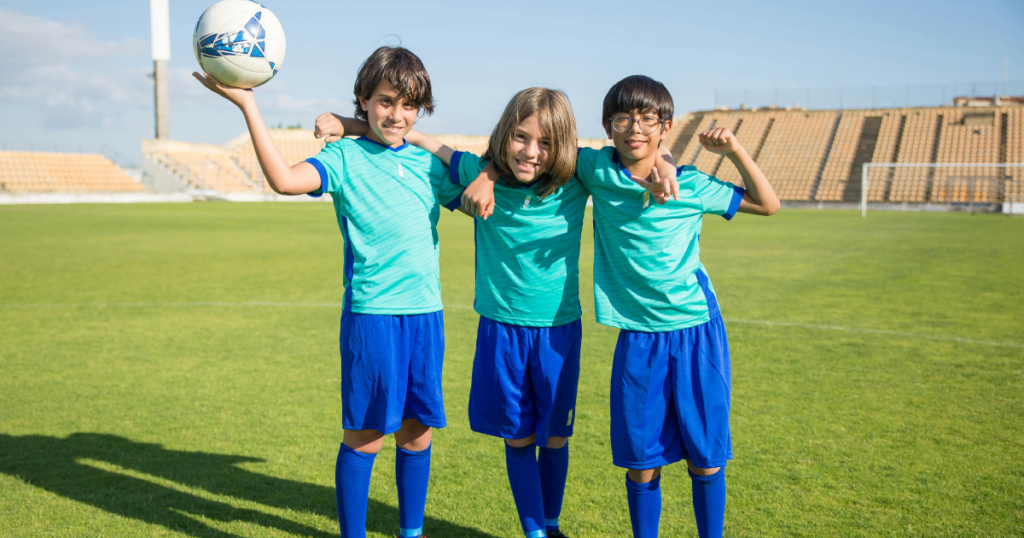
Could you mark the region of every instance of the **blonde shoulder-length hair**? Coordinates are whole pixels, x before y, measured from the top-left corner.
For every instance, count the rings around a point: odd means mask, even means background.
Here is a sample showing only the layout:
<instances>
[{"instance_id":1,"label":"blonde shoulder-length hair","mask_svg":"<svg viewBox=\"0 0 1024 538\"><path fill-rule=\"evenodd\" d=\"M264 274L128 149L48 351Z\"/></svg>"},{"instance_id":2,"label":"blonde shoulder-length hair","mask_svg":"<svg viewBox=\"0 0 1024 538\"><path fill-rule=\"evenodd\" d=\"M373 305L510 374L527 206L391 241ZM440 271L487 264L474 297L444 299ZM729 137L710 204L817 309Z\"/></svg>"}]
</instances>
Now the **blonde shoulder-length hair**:
<instances>
[{"instance_id":1,"label":"blonde shoulder-length hair","mask_svg":"<svg viewBox=\"0 0 1024 538\"><path fill-rule=\"evenodd\" d=\"M568 98L563 92L541 87L535 87L520 91L511 99L490 136L487 149L481 159L493 162L503 179L512 175L507 163L511 151L510 147L517 126L531 116L537 115L542 129L550 144L549 156L544 166L544 171L538 180L537 193L540 198L545 197L564 185L574 176L578 143L575 118Z\"/></svg>"}]
</instances>

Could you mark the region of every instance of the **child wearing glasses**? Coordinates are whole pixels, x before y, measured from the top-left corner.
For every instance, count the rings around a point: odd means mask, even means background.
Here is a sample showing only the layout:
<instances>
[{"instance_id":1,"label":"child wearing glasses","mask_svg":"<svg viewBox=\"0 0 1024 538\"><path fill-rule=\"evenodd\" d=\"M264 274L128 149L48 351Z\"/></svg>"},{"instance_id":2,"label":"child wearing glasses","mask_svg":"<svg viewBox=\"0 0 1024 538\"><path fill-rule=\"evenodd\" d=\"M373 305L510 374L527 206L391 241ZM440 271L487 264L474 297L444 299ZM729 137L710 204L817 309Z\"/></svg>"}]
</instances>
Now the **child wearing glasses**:
<instances>
[{"instance_id":1,"label":"child wearing glasses","mask_svg":"<svg viewBox=\"0 0 1024 538\"><path fill-rule=\"evenodd\" d=\"M576 122L569 102L564 93L545 88L528 88L513 96L491 136L484 156L454 151L415 130L407 135L408 142L428 150L450 165L451 183L468 186L487 165L497 169L497 183L481 180L494 193L493 215L475 219L476 265L476 294L474 308L480 315L469 405L470 426L474 431L504 439L508 478L525 537L564 538L559 523L569 461L568 439L573 433L582 336L578 273L581 234L589 191L575 176L577 146ZM362 134L365 124L327 114L317 119L318 135ZM656 203L664 203L674 175L674 161L661 161L663 181L636 179Z\"/></svg>"},{"instance_id":2,"label":"child wearing glasses","mask_svg":"<svg viewBox=\"0 0 1024 538\"><path fill-rule=\"evenodd\" d=\"M730 219L738 212L769 216L780 208L779 200L762 172L728 129L716 128L698 135L704 150L726 156L743 175L744 189L716 179L686 165L677 169L678 199L651 205L649 193L630 178L649 175L672 125L673 101L665 86L649 77L636 75L617 82L604 98L602 124L615 145L601 150L583 149L578 154L576 175L593 196L595 234L594 285L597 322L621 329L613 360L610 397L613 464L627 469L626 491L633 532L635 538L650 538L658 535L661 509L660 467L686 459L692 483L693 504L700 538L722 537L726 494L724 468L732 453L729 424L731 369L728 343L715 292L698 255L702 216L709 213ZM476 183L462 198L484 206L489 204L485 183Z\"/></svg>"}]
</instances>

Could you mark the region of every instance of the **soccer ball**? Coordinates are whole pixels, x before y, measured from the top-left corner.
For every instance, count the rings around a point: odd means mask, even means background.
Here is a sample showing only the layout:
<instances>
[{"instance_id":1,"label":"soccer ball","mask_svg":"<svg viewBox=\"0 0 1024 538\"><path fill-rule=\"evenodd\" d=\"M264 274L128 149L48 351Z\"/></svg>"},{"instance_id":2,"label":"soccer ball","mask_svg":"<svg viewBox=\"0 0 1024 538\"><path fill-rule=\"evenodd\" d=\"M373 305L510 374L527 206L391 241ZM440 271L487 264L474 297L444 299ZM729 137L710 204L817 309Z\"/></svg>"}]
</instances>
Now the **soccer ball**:
<instances>
[{"instance_id":1,"label":"soccer ball","mask_svg":"<svg viewBox=\"0 0 1024 538\"><path fill-rule=\"evenodd\" d=\"M264 84L276 75L284 60L286 47L285 35L282 26L274 14L263 5L251 0L223 0L214 4L205 11L197 23L193 36L194 52L202 70L211 75L224 85L241 88L252 88Z\"/></svg>"}]
</instances>

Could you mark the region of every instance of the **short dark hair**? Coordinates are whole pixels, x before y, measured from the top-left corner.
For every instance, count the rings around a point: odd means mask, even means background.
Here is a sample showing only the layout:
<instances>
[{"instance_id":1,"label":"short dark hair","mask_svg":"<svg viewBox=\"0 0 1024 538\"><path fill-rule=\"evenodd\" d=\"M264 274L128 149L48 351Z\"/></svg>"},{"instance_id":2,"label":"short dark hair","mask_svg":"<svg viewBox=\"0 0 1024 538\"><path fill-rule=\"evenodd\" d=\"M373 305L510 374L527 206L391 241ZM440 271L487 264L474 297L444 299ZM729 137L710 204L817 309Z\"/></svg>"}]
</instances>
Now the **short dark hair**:
<instances>
[{"instance_id":1,"label":"short dark hair","mask_svg":"<svg viewBox=\"0 0 1024 538\"><path fill-rule=\"evenodd\" d=\"M418 56L403 47L382 46L373 52L360 67L354 87L355 101L355 117L364 121L368 120L367 113L362 110L359 99L369 100L375 90L382 80L386 80L399 91L399 97L425 111L427 115L432 114L434 107L429 76Z\"/></svg>"},{"instance_id":2,"label":"short dark hair","mask_svg":"<svg viewBox=\"0 0 1024 538\"><path fill-rule=\"evenodd\" d=\"M604 98L602 124L608 122L613 115L620 113L628 113L634 110L643 111L652 109L657 111L660 120L671 120L674 112L674 104L670 93L662 83L643 75L633 75L625 78L613 85Z\"/></svg>"}]
</instances>

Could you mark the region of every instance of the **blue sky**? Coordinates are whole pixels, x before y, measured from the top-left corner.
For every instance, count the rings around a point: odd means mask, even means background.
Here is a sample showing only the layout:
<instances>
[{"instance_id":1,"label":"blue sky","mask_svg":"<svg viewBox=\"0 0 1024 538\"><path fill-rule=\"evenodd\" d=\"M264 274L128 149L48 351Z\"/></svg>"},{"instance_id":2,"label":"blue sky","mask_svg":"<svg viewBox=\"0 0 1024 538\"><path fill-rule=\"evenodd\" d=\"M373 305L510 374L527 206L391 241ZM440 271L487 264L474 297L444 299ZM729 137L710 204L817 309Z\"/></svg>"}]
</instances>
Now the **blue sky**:
<instances>
[{"instance_id":1,"label":"blue sky","mask_svg":"<svg viewBox=\"0 0 1024 538\"><path fill-rule=\"evenodd\" d=\"M417 123L425 133L488 134L510 96L520 89L538 84L565 90L571 98L582 137L600 137L600 104L607 87L626 75L642 73L663 81L674 95L677 113L713 107L716 90L773 90L777 70L780 88L837 87L842 73L846 87L940 83L944 80L991 83L1002 79L1004 59L1008 59L1010 80L1024 80L1024 3L1019 0L814 2L800 1L667 2L629 3L618 1L420 2L264 1L283 23L288 39L287 56L279 76L256 92L267 123L310 126L322 110L351 114L351 89L358 66L377 45L401 43L420 55L431 75L437 107L434 115ZM0 0L0 130L0 141L9 149L118 152L125 161L138 161L140 140L152 136L153 124L148 2ZM188 77L197 67L190 44L195 22L211 0L171 0L170 125L172 139L222 144L246 130L241 114Z\"/></svg>"}]
</instances>

